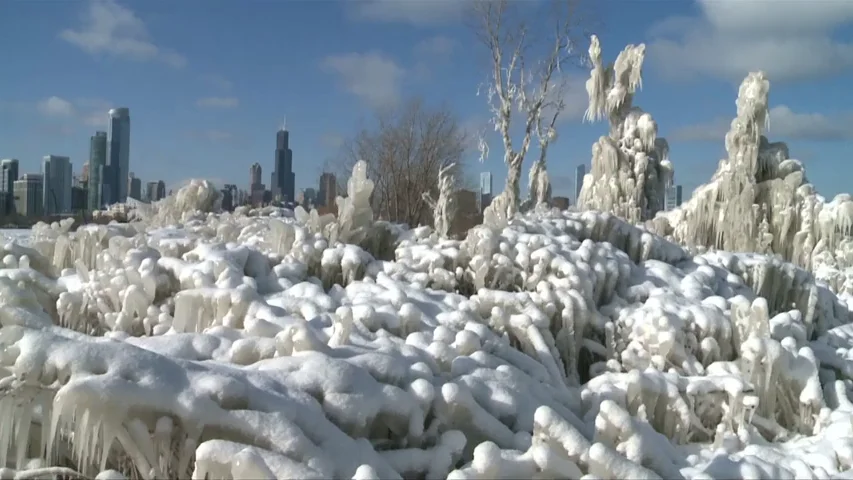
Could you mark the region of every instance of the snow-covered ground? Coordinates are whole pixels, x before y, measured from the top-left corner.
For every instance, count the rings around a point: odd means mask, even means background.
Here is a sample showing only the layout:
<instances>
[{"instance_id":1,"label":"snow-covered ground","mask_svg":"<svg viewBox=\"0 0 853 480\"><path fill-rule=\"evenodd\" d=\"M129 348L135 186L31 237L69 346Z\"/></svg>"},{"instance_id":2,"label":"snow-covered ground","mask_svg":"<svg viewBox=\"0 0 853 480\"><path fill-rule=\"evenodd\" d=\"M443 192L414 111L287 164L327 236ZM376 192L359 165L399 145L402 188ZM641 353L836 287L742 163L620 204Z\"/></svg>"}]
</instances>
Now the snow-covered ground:
<instances>
[{"instance_id":1,"label":"snow-covered ground","mask_svg":"<svg viewBox=\"0 0 853 480\"><path fill-rule=\"evenodd\" d=\"M42 226L34 228L32 248L7 244L0 273L0 388L0 461L24 475L79 473L100 478L369 478L825 478L848 474L853 465L851 325L849 308L803 270L768 256L715 253L692 257L681 247L608 215L551 211L518 217L500 232L479 226L463 241L440 239L427 227L409 231L371 222L350 225L360 245L329 242L328 236L347 231L343 220L295 215L183 215L183 227L142 228L142 224L83 227L73 234Z\"/></svg>"}]
</instances>

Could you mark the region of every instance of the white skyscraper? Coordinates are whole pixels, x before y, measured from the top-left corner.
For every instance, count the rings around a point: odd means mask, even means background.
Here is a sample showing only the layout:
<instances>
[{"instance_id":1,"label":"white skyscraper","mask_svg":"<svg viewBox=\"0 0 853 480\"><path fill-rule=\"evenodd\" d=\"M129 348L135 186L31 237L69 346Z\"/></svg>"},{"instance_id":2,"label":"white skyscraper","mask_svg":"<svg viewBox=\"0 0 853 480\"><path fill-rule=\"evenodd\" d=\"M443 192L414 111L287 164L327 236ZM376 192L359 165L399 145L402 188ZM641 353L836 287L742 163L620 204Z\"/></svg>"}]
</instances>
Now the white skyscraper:
<instances>
[{"instance_id":1,"label":"white skyscraper","mask_svg":"<svg viewBox=\"0 0 853 480\"><path fill-rule=\"evenodd\" d=\"M42 173L43 175L43 198L44 214L49 215L71 212L72 172L71 163L69 157L63 156L49 155L44 157Z\"/></svg>"}]
</instances>

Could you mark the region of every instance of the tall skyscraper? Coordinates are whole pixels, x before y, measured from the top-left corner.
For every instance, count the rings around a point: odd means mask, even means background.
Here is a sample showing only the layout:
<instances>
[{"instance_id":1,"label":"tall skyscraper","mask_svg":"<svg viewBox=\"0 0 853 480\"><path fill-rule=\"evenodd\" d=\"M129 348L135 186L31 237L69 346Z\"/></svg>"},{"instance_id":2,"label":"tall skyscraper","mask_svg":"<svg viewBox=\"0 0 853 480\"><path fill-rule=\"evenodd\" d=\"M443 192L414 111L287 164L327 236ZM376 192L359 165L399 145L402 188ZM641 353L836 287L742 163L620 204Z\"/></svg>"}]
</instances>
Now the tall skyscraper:
<instances>
[{"instance_id":1,"label":"tall skyscraper","mask_svg":"<svg viewBox=\"0 0 853 480\"><path fill-rule=\"evenodd\" d=\"M68 213L71 211L71 204L72 170L70 159L65 156L48 155L44 157L42 173L44 185L43 188L43 196L44 214L49 215Z\"/></svg>"},{"instance_id":2,"label":"tall skyscraper","mask_svg":"<svg viewBox=\"0 0 853 480\"><path fill-rule=\"evenodd\" d=\"M107 204L122 203L126 201L128 190L130 132L130 117L128 108L122 107L109 110L108 145L109 149L107 158L102 191L103 203Z\"/></svg>"},{"instance_id":3,"label":"tall skyscraper","mask_svg":"<svg viewBox=\"0 0 853 480\"><path fill-rule=\"evenodd\" d=\"M17 213L24 216L43 216L43 176L39 174L24 174L20 179L14 182L14 188L15 208Z\"/></svg>"},{"instance_id":4,"label":"tall skyscraper","mask_svg":"<svg viewBox=\"0 0 853 480\"><path fill-rule=\"evenodd\" d=\"M19 170L19 163L17 159L5 159L0 162L0 204L3 208L0 208L0 214L9 215L15 211L14 196L14 182L18 180Z\"/></svg>"},{"instance_id":5,"label":"tall skyscraper","mask_svg":"<svg viewBox=\"0 0 853 480\"><path fill-rule=\"evenodd\" d=\"M274 197L278 192L284 202L295 202L295 176L292 169L292 151L289 147L289 133L286 128L286 122L277 133L277 138L275 154L275 170L273 173L274 180L271 187Z\"/></svg>"},{"instance_id":6,"label":"tall skyscraper","mask_svg":"<svg viewBox=\"0 0 853 480\"><path fill-rule=\"evenodd\" d=\"M334 174L327 172L321 173L319 184L319 190L317 200L318 205L327 207L331 207L335 206L335 199L337 195L337 189L336 178Z\"/></svg>"},{"instance_id":7,"label":"tall skyscraper","mask_svg":"<svg viewBox=\"0 0 853 480\"><path fill-rule=\"evenodd\" d=\"M482 213L485 208L489 206L493 198L493 175L489 172L482 172L480 175L480 189L478 201L479 201L479 211Z\"/></svg>"},{"instance_id":8,"label":"tall skyscraper","mask_svg":"<svg viewBox=\"0 0 853 480\"><path fill-rule=\"evenodd\" d=\"M586 174L586 164L581 164L576 168L575 179L575 193L574 200L576 206L579 200L580 195L583 185L584 178Z\"/></svg>"},{"instance_id":9,"label":"tall skyscraper","mask_svg":"<svg viewBox=\"0 0 853 480\"><path fill-rule=\"evenodd\" d=\"M102 131L97 131L94 136L90 137L90 145L87 193L87 207L88 211L93 211L101 209L105 202L105 200L102 195L103 185L105 181L104 172L106 168L107 150L107 133Z\"/></svg>"}]
</instances>

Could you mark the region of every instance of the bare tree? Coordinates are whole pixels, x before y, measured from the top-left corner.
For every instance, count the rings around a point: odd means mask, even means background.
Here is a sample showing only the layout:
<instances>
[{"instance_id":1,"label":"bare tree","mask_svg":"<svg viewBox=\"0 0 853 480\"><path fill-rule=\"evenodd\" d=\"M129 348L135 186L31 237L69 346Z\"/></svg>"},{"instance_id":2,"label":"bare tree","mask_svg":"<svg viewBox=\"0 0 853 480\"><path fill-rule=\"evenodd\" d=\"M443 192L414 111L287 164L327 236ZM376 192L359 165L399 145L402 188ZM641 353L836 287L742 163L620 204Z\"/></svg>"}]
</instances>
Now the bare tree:
<instances>
[{"instance_id":1,"label":"bare tree","mask_svg":"<svg viewBox=\"0 0 853 480\"><path fill-rule=\"evenodd\" d=\"M395 108L376 112L373 125L362 129L351 139L345 142L341 161L336 171L348 171L359 159L368 163L368 175L375 183L372 201L374 211L378 219L415 226L432 223L432 212L424 194L428 194L427 198L436 198L439 193L439 172L455 163L452 169L455 178L463 178L464 153L468 144L466 134L451 111L445 107L430 108L419 99L412 99ZM341 174L340 179L344 181L346 177Z\"/></svg>"},{"instance_id":2,"label":"bare tree","mask_svg":"<svg viewBox=\"0 0 853 480\"><path fill-rule=\"evenodd\" d=\"M492 115L491 121L502 140L508 172L505 190L493 202L487 217L507 220L519 210L520 182L522 166L534 136L538 139L539 159L531 170L531 202L536 203L546 202L550 191L545 170L545 161L549 144L556 139L555 124L565 107L564 98L567 78L562 71L571 61L583 58L582 50L574 47L579 43L581 19L577 8L580 0L551 0L548 17L554 24L551 29L541 26L541 21L532 21L517 8L527 9L530 4L526 2L511 2L507 0L479 0L473 5L474 32L491 54L491 69L487 85L487 95ZM513 142L511 133L513 110L521 115L523 123L523 135L519 146ZM488 146L482 138L480 143L481 159L488 155ZM550 32L550 38L542 39L542 32Z\"/></svg>"}]
</instances>

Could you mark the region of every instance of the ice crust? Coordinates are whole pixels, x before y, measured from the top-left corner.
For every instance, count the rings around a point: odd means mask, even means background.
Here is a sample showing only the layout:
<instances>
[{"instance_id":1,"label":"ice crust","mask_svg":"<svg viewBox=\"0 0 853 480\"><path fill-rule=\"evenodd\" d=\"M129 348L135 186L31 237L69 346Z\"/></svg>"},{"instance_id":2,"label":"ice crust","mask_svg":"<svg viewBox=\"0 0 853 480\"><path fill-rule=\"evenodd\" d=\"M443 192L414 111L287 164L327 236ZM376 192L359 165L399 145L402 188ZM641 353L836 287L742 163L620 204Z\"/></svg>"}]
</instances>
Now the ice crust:
<instances>
[{"instance_id":1,"label":"ice crust","mask_svg":"<svg viewBox=\"0 0 853 480\"><path fill-rule=\"evenodd\" d=\"M369 181L357 170L337 219L299 212L153 212L175 225L146 229L144 224L85 226L71 233L69 223L34 228L30 247L6 244L0 274L0 447L5 479L77 474L100 478L673 478L829 478L853 469L851 328L848 305L806 270L769 255L714 252L692 255L687 249L609 214L538 210L515 218L503 230L475 227L464 240L448 240L427 227L410 230L374 223L368 209ZM203 183L185 187L208 199ZM330 240L330 236L358 240L362 246ZM182 209L174 202L158 208Z\"/></svg>"},{"instance_id":2,"label":"ice crust","mask_svg":"<svg viewBox=\"0 0 853 480\"><path fill-rule=\"evenodd\" d=\"M611 69L602 68L598 40L593 38L589 117L609 116L612 134L599 140L581 198L585 206L610 213L548 210L544 169L530 198L531 211L471 229L461 241L446 238L454 210L451 167L441 171L434 226L411 229L374 220L369 200L373 187L363 162L356 164L345 197L337 198L338 216L271 208L218 212L219 193L208 181L192 181L173 196L137 212L135 223L73 228L71 221L35 226L28 240L4 244L0 257L0 478L194 479L329 478L376 479L612 478L727 479L853 478L853 330L850 288L843 273L853 209L849 195L825 203L805 181L801 163L787 159L787 148L763 138L769 83L762 73L751 74L740 89L737 117L726 140L729 155L713 179L682 208L660 215L662 184L672 172L652 118L630 105L639 82L643 47L628 46ZM741 233L719 220L731 215L756 221Z\"/></svg>"}]
</instances>

